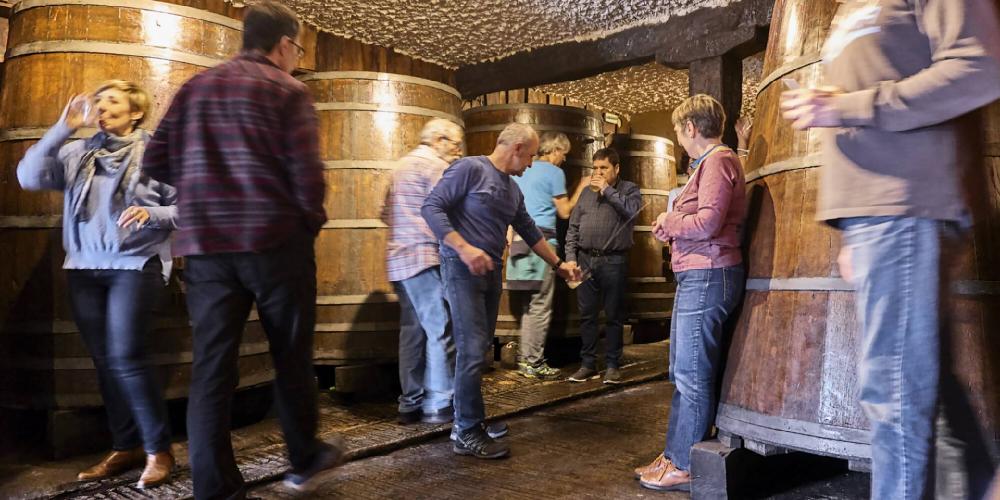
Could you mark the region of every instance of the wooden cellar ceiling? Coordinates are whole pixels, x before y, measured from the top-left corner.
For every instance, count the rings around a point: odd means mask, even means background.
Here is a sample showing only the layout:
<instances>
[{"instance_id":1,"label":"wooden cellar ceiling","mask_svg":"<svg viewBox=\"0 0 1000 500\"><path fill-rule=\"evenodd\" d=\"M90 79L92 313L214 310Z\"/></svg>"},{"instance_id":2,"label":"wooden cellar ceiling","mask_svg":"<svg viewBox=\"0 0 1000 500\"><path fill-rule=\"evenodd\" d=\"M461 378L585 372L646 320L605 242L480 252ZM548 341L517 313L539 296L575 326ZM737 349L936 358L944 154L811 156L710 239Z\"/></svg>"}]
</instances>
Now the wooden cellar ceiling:
<instances>
[{"instance_id":1,"label":"wooden cellar ceiling","mask_svg":"<svg viewBox=\"0 0 1000 500\"><path fill-rule=\"evenodd\" d=\"M367 43L394 48L397 52L451 68L495 59L536 48L568 41L599 39L631 27L660 23L674 16L681 16L701 8L728 5L735 0L282 0L299 13L307 23L321 30ZM227 0L234 4L253 4L255 0Z\"/></svg>"}]
</instances>

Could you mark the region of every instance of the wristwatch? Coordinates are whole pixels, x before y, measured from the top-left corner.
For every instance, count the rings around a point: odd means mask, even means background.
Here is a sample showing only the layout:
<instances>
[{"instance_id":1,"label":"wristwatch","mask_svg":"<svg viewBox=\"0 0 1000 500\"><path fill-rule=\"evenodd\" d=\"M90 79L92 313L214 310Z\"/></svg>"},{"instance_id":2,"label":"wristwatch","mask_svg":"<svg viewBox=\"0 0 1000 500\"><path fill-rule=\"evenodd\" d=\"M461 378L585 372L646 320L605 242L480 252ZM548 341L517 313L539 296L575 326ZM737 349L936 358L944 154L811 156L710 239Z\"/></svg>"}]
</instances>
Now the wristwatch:
<instances>
[{"instance_id":1,"label":"wristwatch","mask_svg":"<svg viewBox=\"0 0 1000 500\"><path fill-rule=\"evenodd\" d=\"M558 259L556 263L552 265L552 269L558 271L562 263L564 263L565 262L561 259Z\"/></svg>"}]
</instances>

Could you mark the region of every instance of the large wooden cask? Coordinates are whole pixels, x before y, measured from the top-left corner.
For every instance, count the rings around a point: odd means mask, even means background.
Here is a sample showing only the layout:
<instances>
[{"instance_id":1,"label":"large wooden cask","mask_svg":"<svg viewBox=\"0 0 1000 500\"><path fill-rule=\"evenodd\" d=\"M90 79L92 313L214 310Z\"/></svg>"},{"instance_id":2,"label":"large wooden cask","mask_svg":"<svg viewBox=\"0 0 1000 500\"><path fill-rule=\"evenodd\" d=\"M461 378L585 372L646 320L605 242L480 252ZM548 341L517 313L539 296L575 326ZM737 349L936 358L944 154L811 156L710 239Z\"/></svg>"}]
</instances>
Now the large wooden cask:
<instances>
[{"instance_id":1,"label":"large wooden cask","mask_svg":"<svg viewBox=\"0 0 1000 500\"><path fill-rule=\"evenodd\" d=\"M443 118L461 124L461 100L458 91L443 82L402 74L371 71L339 70L314 73L300 77L312 91L320 121L320 144L327 186L325 205L329 219L316 242L318 290L318 309L315 359L318 364L340 365L394 360L398 354L399 312L398 299L386 277L385 252L388 230L380 215L396 161L419 144L421 128L432 118Z\"/></svg>"},{"instance_id":2,"label":"large wooden cask","mask_svg":"<svg viewBox=\"0 0 1000 500\"><path fill-rule=\"evenodd\" d=\"M604 122L600 113L580 107L538 102L545 95L529 90L525 100L536 102L521 102L509 93L503 93L507 97L497 102L488 97L488 105L469 108L464 113L466 128L466 142L469 155L486 155L493 151L500 132L507 124L515 122L529 124L540 134L549 131L565 133L570 140L571 150L561 167L566 174L567 192L572 194L583 176L591 174L592 154L604 144ZM549 338L579 335L579 316L575 291L569 290L563 280L557 280ZM502 341L520 335L520 320L527 309L527 294L511 293L505 286L501 298L496 334ZM560 245L564 243L566 222L561 220L558 229Z\"/></svg>"},{"instance_id":3,"label":"large wooden cask","mask_svg":"<svg viewBox=\"0 0 1000 500\"><path fill-rule=\"evenodd\" d=\"M133 79L149 91L153 101L151 117L144 126L152 131L180 85L193 75L237 53L241 43L240 11L219 0L173 2L108 0L94 1L27 0L16 4L10 23L10 34L0 104L0 255L5 256L0 265L0 403L3 407L61 411L102 405L95 372L71 315L66 290L61 233L62 193L20 190L15 169L24 152L60 117L63 106L73 94L91 90L107 79ZM186 397L190 377L191 337L178 279L173 280L158 314L151 349L152 362L160 368L168 398ZM247 328L240 360L241 388L269 382L273 376L266 340L259 328ZM89 137L95 130L81 130L75 137Z\"/></svg>"},{"instance_id":4,"label":"large wooden cask","mask_svg":"<svg viewBox=\"0 0 1000 500\"><path fill-rule=\"evenodd\" d=\"M634 244L629 255L629 277L627 301L627 317L630 322L661 321L670 318L676 284L669 269L669 261L664 244L653 236L652 227L658 215L666 211L670 191L677 183L673 141L663 137L639 134L618 134L613 137L611 145L619 153L621 161L620 177L635 183L641 190L644 207L636 217L633 233Z\"/></svg>"},{"instance_id":5,"label":"large wooden cask","mask_svg":"<svg viewBox=\"0 0 1000 500\"><path fill-rule=\"evenodd\" d=\"M868 421L858 402L857 362L861 339L856 323L853 287L841 279L836 261L840 246L840 234L814 219L820 158L818 132L794 132L780 114L781 78L794 78L804 87L819 85L823 77L819 54L838 4L835 0L779 0L775 8L757 105L749 162L745 166L750 208L747 222L748 282L725 369L717 425L724 435L740 436L748 447L763 452L776 449L791 449L846 458L862 469L870 458ZM1000 216L1000 163L997 158L999 108L995 105L987 110L991 126L986 128L987 156L969 184L980 189L970 201L976 223L974 237L964 243L959 255L953 256L955 287L946 304L954 352L953 365L974 408L985 436L994 442L997 437L998 332L1000 328Z\"/></svg>"}]
</instances>

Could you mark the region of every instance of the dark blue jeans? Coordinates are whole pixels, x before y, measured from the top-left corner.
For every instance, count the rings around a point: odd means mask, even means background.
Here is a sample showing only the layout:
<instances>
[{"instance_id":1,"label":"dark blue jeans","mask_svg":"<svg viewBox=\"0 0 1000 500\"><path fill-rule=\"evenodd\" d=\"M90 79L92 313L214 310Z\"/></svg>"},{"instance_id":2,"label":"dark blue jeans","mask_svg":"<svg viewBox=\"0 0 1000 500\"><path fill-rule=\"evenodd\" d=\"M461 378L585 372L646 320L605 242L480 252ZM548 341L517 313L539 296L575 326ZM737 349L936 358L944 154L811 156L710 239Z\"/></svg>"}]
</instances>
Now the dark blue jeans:
<instances>
[{"instance_id":1,"label":"dark blue jeans","mask_svg":"<svg viewBox=\"0 0 1000 500\"><path fill-rule=\"evenodd\" d=\"M163 288L162 265L157 257L149 259L143 270L67 270L68 282L74 317L95 365L115 450L127 450L142 446L148 454L170 450L170 432L161 387L148 358L148 339L152 331L153 311L158 296Z\"/></svg>"},{"instance_id":2,"label":"dark blue jeans","mask_svg":"<svg viewBox=\"0 0 1000 500\"><path fill-rule=\"evenodd\" d=\"M442 274L445 291L452 317L452 324L456 353L455 385L454 394L455 420L454 427L460 433L476 427L485 420L485 410L481 386L483 369L486 362L484 354L492 341L495 330L502 285L501 280L502 266L497 264L494 270L483 276L474 276L459 258L442 256Z\"/></svg>"},{"instance_id":3,"label":"dark blue jeans","mask_svg":"<svg viewBox=\"0 0 1000 500\"><path fill-rule=\"evenodd\" d=\"M278 247L264 251L190 256L186 258L187 303L193 326L194 357L187 420L189 443L189 460L192 471L195 498L243 498L245 486L235 460L230 437L230 424L233 394L238 382L239 347L247 318L255 302L267 338L276 374L274 385L275 404L293 470L309 468L322 446L317 439L317 388L312 360L316 310L316 268L312 236L299 235Z\"/></svg>"},{"instance_id":4,"label":"dark blue jeans","mask_svg":"<svg viewBox=\"0 0 1000 500\"><path fill-rule=\"evenodd\" d=\"M581 353L582 365L592 369L596 368L596 349L598 338L598 315L603 305L606 317L605 335L606 349L606 365L610 368L619 368L623 347L622 333L625 316L625 297L627 282L628 263L626 255L613 255L598 257L592 257L582 252L578 256L578 263L582 269L589 270L592 276L577 288L577 294L580 316L580 331L582 343Z\"/></svg>"},{"instance_id":5,"label":"dark blue jeans","mask_svg":"<svg viewBox=\"0 0 1000 500\"><path fill-rule=\"evenodd\" d=\"M690 470L690 450L693 445L705 439L713 423L716 410L716 383L724 338L724 323L739 303L745 284L745 270L741 265L724 268L689 270L676 273L677 286L671 323L669 377L676 385L671 405L664 455L680 470Z\"/></svg>"}]
</instances>

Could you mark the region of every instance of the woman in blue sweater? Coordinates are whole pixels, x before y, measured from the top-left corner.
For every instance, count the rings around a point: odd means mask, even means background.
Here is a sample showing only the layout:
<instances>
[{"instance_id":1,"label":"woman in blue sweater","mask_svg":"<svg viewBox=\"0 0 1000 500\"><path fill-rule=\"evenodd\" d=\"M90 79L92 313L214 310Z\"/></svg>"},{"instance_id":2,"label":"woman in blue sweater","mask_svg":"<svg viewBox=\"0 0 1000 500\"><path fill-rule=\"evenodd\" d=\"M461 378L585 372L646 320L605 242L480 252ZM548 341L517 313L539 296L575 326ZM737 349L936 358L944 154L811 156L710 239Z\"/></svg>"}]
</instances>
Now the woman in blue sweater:
<instances>
[{"instance_id":1,"label":"woman in blue sweater","mask_svg":"<svg viewBox=\"0 0 1000 500\"><path fill-rule=\"evenodd\" d=\"M170 273L169 237L177 217L175 189L145 176L140 165L149 135L138 127L149 113L149 95L134 83L116 80L104 83L91 95L77 95L67 104L59 121L27 152L17 167L18 182L26 190L56 190L64 192L63 234L69 290L75 320L95 365L113 439L113 449L102 461L77 475L79 480L92 480L108 477L146 464L137 486L147 488L167 482L174 465L165 402L146 352L154 305ZM97 124L99 131L90 138L65 143L78 128Z\"/></svg>"}]
</instances>

